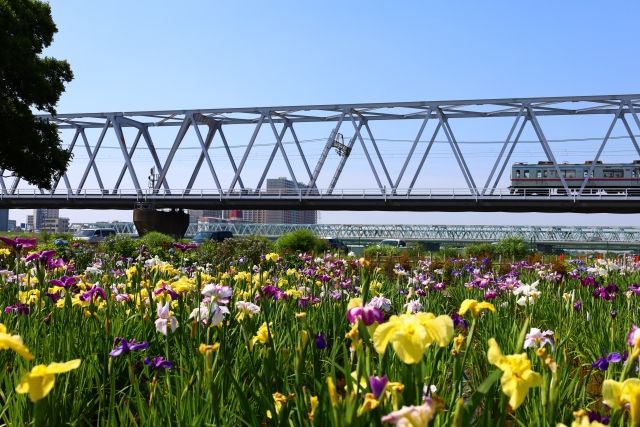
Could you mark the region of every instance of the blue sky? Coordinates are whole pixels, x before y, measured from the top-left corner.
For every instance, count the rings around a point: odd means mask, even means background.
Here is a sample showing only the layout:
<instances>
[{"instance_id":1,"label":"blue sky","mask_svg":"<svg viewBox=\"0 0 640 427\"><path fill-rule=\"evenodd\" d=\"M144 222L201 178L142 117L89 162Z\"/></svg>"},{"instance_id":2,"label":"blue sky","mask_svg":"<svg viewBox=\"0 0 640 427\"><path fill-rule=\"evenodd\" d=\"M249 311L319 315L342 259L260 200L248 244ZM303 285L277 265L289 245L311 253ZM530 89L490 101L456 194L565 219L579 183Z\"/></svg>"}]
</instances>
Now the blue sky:
<instances>
[{"instance_id":1,"label":"blue sky","mask_svg":"<svg viewBox=\"0 0 640 427\"><path fill-rule=\"evenodd\" d=\"M61 113L368 102L635 93L640 92L637 74L640 65L636 33L640 4L632 1L610 4L596 1L528 2L325 1L319 2L283 1L261 2L165 1L127 1L91 2L76 0L51 0L53 17L59 30L47 54L69 60L75 75L57 107ZM639 216L464 213L321 213L322 222L336 223L535 224L636 225ZM129 212L63 211L73 222L101 219L130 220ZM581 136L603 137L607 125L596 124L576 131ZM469 139L497 138L505 133L500 129L485 135L462 132ZM11 211L11 217L23 222L26 211ZM576 135L564 130L556 136Z\"/></svg>"}]
</instances>

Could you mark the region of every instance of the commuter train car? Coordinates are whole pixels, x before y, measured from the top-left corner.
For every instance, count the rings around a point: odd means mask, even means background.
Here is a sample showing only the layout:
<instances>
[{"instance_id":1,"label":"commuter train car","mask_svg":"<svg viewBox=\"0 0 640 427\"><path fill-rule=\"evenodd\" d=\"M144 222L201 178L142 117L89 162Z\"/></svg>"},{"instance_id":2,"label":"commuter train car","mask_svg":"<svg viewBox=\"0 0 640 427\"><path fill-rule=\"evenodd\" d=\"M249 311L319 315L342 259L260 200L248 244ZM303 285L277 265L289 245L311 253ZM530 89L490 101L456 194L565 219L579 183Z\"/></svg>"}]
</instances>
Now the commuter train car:
<instances>
[{"instance_id":1,"label":"commuter train car","mask_svg":"<svg viewBox=\"0 0 640 427\"><path fill-rule=\"evenodd\" d=\"M635 160L631 163L603 163L599 161L595 164L589 180L583 191L590 193L598 192L640 195L640 160ZM510 190L512 194L538 195L543 194L564 194L564 189L561 180L552 162L546 161L540 161L536 164L530 163L516 163L512 166ZM583 164L572 164L566 163L558 164L559 169L569 188L576 190L580 188L592 165L593 161L588 161Z\"/></svg>"}]
</instances>

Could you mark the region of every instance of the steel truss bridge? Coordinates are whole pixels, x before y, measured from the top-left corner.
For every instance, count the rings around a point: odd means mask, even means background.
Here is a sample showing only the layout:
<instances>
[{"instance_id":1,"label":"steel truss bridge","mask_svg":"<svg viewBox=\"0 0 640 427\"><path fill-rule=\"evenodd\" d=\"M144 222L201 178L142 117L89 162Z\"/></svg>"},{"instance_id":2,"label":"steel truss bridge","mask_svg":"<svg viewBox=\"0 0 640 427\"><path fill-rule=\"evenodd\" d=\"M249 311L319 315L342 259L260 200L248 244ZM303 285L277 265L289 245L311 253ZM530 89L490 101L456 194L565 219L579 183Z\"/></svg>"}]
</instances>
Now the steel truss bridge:
<instances>
[{"instance_id":1,"label":"steel truss bridge","mask_svg":"<svg viewBox=\"0 0 640 427\"><path fill-rule=\"evenodd\" d=\"M131 209L142 204L159 208L229 209L398 210L429 211L597 212L634 213L640 211L640 194L624 189L606 192L588 187L591 174L586 174L579 187L569 188L541 122L549 117L586 118L604 117L609 125L602 130L602 139L592 156L592 170L612 136L613 128L621 123L639 159L640 151L636 136L640 131L640 94L622 95L494 99L208 109L43 115L39 118L57 123L65 144L74 154L69 171L47 191L27 186L16 177L10 181L0 176L0 208L32 208L43 207L109 209ZM551 162L561 180L560 190L512 194L501 181L526 126L532 130L547 161ZM464 155L455 131L456 125L472 119L487 121L502 119L506 125L498 157L485 163L491 168L485 180L471 173L469 156ZM417 130L407 153L400 156L395 174L380 149L382 139L374 135L374 127L382 123L412 124ZM439 135L450 148L451 174L458 170L467 185L460 189L438 180L426 186L417 184L426 172L425 162L432 160L434 144ZM291 188L267 192L265 181L273 165L292 183ZM303 145L297 134L306 126L324 126L327 131L320 142ZM198 158L185 167L175 161L190 140ZM341 175L360 159L363 171L356 179L345 177L349 185L338 185ZM266 140L270 152L264 164L256 165L254 153ZM147 182L140 178L149 174L147 166L141 173L140 164L153 166Z\"/></svg>"},{"instance_id":2,"label":"steel truss bridge","mask_svg":"<svg viewBox=\"0 0 640 427\"><path fill-rule=\"evenodd\" d=\"M640 228L632 227L566 226L505 226L483 225L394 225L322 224L259 224L231 222L227 223L191 224L186 236L192 236L198 231L230 231L236 236L260 235L270 238L276 238L286 233L302 228L307 229L320 236L337 238L352 241L371 242L384 239L400 239L408 241L449 242L471 243L476 242L495 242L508 237L520 237L526 241L538 244L555 244L603 246L610 245L636 247L640 247ZM73 229L90 228L115 228L118 233L132 234L136 232L132 222L102 223L71 224Z\"/></svg>"}]
</instances>

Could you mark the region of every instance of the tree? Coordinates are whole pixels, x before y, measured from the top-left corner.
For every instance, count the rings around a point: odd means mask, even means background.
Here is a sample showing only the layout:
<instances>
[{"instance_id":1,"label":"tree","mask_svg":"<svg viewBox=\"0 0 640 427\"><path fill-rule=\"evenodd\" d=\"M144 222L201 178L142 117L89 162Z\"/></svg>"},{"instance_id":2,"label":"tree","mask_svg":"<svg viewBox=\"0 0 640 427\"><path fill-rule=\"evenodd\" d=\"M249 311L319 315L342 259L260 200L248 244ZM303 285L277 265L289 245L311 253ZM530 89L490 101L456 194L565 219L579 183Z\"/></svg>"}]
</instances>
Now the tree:
<instances>
[{"instance_id":1,"label":"tree","mask_svg":"<svg viewBox=\"0 0 640 427\"><path fill-rule=\"evenodd\" d=\"M5 169L33 184L45 189L51 189L53 183L58 181L66 169L72 154L62 148L56 124L36 118L32 112L32 108L55 115L55 107L64 89L64 84L72 80L73 74L67 61L41 56L42 50L50 45L57 28L52 19L50 5L36 0L0 0L0 168Z\"/></svg>"}]
</instances>

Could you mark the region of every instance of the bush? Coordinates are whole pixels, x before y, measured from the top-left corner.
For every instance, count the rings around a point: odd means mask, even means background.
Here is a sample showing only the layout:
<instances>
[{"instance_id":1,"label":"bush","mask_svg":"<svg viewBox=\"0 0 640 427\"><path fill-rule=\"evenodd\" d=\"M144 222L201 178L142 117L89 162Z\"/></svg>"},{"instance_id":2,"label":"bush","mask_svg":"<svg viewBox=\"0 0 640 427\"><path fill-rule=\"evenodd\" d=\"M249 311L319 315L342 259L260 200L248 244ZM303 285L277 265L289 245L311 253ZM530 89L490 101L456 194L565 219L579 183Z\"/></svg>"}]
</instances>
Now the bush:
<instances>
[{"instance_id":1,"label":"bush","mask_svg":"<svg viewBox=\"0 0 640 427\"><path fill-rule=\"evenodd\" d=\"M153 255L159 255L171 247L172 243L174 242L174 238L168 235L158 232L153 231L146 234L140 239L140 243Z\"/></svg>"},{"instance_id":2,"label":"bush","mask_svg":"<svg viewBox=\"0 0 640 427\"><path fill-rule=\"evenodd\" d=\"M372 259L377 257L381 257L400 256L400 249L392 246L382 245L381 246L377 245L372 245L364 248L363 254L365 258Z\"/></svg>"},{"instance_id":3,"label":"bush","mask_svg":"<svg viewBox=\"0 0 640 427\"><path fill-rule=\"evenodd\" d=\"M464 253L466 257L485 258L490 258L494 256L495 252L495 245L488 243L476 243L467 245L464 249Z\"/></svg>"},{"instance_id":4,"label":"bush","mask_svg":"<svg viewBox=\"0 0 640 427\"><path fill-rule=\"evenodd\" d=\"M116 234L117 235L109 236L99 245L99 251L115 257L133 258L137 253L142 242L138 240L134 239L129 236Z\"/></svg>"},{"instance_id":5,"label":"bush","mask_svg":"<svg viewBox=\"0 0 640 427\"><path fill-rule=\"evenodd\" d=\"M241 259L249 265L259 264L262 255L272 251L273 244L267 238L260 236L249 236L247 237L237 237L226 239L221 242L215 242L211 241L201 244L196 251L195 259L202 265L211 264L215 265L228 264L232 262L236 263Z\"/></svg>"},{"instance_id":6,"label":"bush","mask_svg":"<svg viewBox=\"0 0 640 427\"><path fill-rule=\"evenodd\" d=\"M276 241L275 246L278 252L286 253L287 252L292 252L296 253L301 252L310 252L321 253L329 249L327 242L319 238L311 231L307 229L299 229L292 232L284 234Z\"/></svg>"},{"instance_id":7,"label":"bush","mask_svg":"<svg viewBox=\"0 0 640 427\"><path fill-rule=\"evenodd\" d=\"M519 237L506 237L498 242L495 246L495 252L496 254L508 259L520 259L525 257L529 252L527 245L523 239Z\"/></svg>"}]
</instances>

